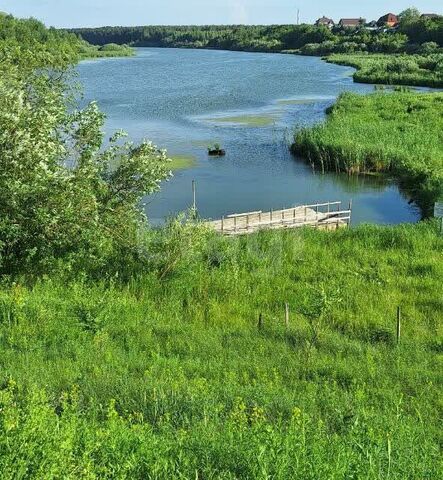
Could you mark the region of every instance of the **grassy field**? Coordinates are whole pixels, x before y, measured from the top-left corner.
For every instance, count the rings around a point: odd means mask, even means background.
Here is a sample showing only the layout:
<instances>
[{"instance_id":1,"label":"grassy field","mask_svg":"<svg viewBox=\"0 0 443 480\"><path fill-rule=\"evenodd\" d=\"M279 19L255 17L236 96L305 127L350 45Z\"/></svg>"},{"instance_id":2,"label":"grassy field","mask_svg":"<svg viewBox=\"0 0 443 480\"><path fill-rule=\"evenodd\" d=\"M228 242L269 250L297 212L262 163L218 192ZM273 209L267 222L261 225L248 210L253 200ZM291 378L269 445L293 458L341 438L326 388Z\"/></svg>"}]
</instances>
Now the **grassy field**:
<instances>
[{"instance_id":1,"label":"grassy field","mask_svg":"<svg viewBox=\"0 0 443 480\"><path fill-rule=\"evenodd\" d=\"M393 85L407 85L414 86L443 87L443 53L438 53L429 55L408 55L404 54L400 55L374 54L334 54L324 58L328 62L353 67L357 69L353 77L355 81L363 83L369 83Z\"/></svg>"},{"instance_id":2,"label":"grassy field","mask_svg":"<svg viewBox=\"0 0 443 480\"><path fill-rule=\"evenodd\" d=\"M330 111L325 122L310 128L303 129L296 132L293 147L294 152L303 156L323 170L336 171L344 171L350 173L373 172L387 172L396 176L410 189L414 196L421 196L432 204L442 191L443 175L443 93L421 94L420 93L396 91L397 92L380 92L365 96L349 93L342 94Z\"/></svg>"},{"instance_id":3,"label":"grassy field","mask_svg":"<svg viewBox=\"0 0 443 480\"><path fill-rule=\"evenodd\" d=\"M313 231L271 232L235 239L218 238L194 228L174 224L152 235L150 268L123 286L116 281L91 283L82 280L42 279L31 287L18 282L0 289L0 469L2 479L32 478L249 479L402 479L437 479L442 474L440 417L442 396L443 237L439 236L436 222L394 227L365 226L333 233ZM400 346L396 344L396 306L401 306L403 322ZM284 326L284 303L290 304L290 327Z\"/></svg>"}]
</instances>

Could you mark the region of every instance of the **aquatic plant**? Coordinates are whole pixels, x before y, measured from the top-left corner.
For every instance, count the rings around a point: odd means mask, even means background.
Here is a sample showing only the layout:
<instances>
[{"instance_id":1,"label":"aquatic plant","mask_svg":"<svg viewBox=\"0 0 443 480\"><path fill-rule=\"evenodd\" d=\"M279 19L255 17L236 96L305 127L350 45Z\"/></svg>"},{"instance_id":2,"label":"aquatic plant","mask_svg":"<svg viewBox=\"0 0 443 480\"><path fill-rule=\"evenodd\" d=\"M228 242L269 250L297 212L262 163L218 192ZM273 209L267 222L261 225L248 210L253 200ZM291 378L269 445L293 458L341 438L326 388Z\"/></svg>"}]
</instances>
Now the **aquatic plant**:
<instances>
[{"instance_id":1,"label":"aquatic plant","mask_svg":"<svg viewBox=\"0 0 443 480\"><path fill-rule=\"evenodd\" d=\"M334 106L328 110L326 122L296 131L292 148L293 152L301 155L323 171L334 171L352 173L377 172L385 172L395 176L403 183L413 186L415 198L419 193L439 197L443 184L443 93L426 94L396 89L394 92L380 90L373 94L364 96L351 93L342 94Z\"/></svg>"}]
</instances>

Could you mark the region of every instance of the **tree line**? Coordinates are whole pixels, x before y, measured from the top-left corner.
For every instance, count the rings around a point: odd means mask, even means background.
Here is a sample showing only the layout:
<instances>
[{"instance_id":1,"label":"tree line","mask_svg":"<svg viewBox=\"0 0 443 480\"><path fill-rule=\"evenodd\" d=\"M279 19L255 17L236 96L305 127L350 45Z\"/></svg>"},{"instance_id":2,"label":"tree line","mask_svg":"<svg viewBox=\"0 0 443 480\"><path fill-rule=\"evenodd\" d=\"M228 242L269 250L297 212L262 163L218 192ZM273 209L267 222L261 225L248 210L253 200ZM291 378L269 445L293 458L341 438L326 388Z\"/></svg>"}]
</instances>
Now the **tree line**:
<instances>
[{"instance_id":1,"label":"tree line","mask_svg":"<svg viewBox=\"0 0 443 480\"><path fill-rule=\"evenodd\" d=\"M383 30L372 31L363 26L353 29L338 27L331 29L325 26L299 25L248 26L244 25L218 26L148 26L126 27L109 27L86 29L75 29L70 31L93 44L102 45L107 43L126 44L138 47L176 47L220 49L247 51L294 51L298 53L318 55L333 53L343 53L363 51L380 53L421 52L425 49L438 51L443 45L443 17L429 18L421 17L419 13L413 9L408 9L400 15L400 24L396 30Z\"/></svg>"}]
</instances>

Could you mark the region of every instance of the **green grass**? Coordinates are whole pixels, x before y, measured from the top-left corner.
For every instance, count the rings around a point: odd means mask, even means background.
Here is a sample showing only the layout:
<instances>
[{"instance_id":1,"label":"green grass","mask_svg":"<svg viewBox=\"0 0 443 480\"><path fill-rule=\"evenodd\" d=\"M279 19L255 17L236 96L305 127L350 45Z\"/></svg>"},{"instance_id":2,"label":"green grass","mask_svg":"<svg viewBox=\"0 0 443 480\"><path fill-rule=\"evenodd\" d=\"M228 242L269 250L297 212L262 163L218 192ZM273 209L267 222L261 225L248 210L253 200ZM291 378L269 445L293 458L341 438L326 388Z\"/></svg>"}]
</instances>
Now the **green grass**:
<instances>
[{"instance_id":1,"label":"green grass","mask_svg":"<svg viewBox=\"0 0 443 480\"><path fill-rule=\"evenodd\" d=\"M420 194L429 197L426 201L432 203L441 191L443 182L443 93L421 94L420 93L396 91L397 92L380 92L365 96L349 93L342 94L330 111L325 122L310 128L306 128L296 132L293 147L294 152L303 156L325 171L344 171L349 173L370 172L387 172L399 178L415 195Z\"/></svg>"},{"instance_id":2,"label":"green grass","mask_svg":"<svg viewBox=\"0 0 443 480\"><path fill-rule=\"evenodd\" d=\"M181 170L191 168L195 166L197 162L196 157L191 155L173 155L175 156L171 156L171 162L168 164L170 169L173 171Z\"/></svg>"},{"instance_id":3,"label":"green grass","mask_svg":"<svg viewBox=\"0 0 443 480\"><path fill-rule=\"evenodd\" d=\"M79 55L82 60L100 58L128 57L136 55L134 49L126 45L108 44L100 47L85 43L80 46Z\"/></svg>"},{"instance_id":4,"label":"green grass","mask_svg":"<svg viewBox=\"0 0 443 480\"><path fill-rule=\"evenodd\" d=\"M395 227L362 227L330 233L309 230L265 233L231 240L184 228L171 227L152 236L150 267L127 284L43 279L30 288L18 283L0 289L0 470L4 479L28 478L285 479L353 478L376 479L437 479L442 474L440 421L442 390L443 241L434 222ZM401 304L403 321L401 345L395 346L396 310ZM290 329L284 327L284 302L290 303ZM257 329L258 313L263 313L263 329Z\"/></svg>"},{"instance_id":5,"label":"green grass","mask_svg":"<svg viewBox=\"0 0 443 480\"><path fill-rule=\"evenodd\" d=\"M353 76L355 81L363 83L369 83L393 85L407 85L414 86L443 87L443 53L427 55L409 55L405 54L399 55L377 54L334 54L324 58L328 62L353 67L357 69Z\"/></svg>"}]
</instances>

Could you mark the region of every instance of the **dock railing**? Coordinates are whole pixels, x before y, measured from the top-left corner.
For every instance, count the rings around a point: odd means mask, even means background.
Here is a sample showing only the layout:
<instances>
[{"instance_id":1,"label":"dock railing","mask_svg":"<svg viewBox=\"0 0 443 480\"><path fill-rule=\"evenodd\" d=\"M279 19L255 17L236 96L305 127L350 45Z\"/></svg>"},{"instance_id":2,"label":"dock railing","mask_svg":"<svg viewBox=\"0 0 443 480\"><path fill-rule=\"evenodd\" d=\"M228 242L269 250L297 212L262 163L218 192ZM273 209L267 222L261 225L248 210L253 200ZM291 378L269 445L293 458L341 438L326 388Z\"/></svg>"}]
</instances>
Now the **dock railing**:
<instances>
[{"instance_id":1,"label":"dock railing","mask_svg":"<svg viewBox=\"0 0 443 480\"><path fill-rule=\"evenodd\" d=\"M350 202L348 208L343 208L341 201L331 202L297 206L290 208L278 210L270 210L269 212L257 211L228 215L219 220L207 222L209 226L218 232L227 235L231 235L252 233L259 230L266 229L296 228L306 226L325 229L334 229L349 226L351 222L352 210L352 202Z\"/></svg>"}]
</instances>

